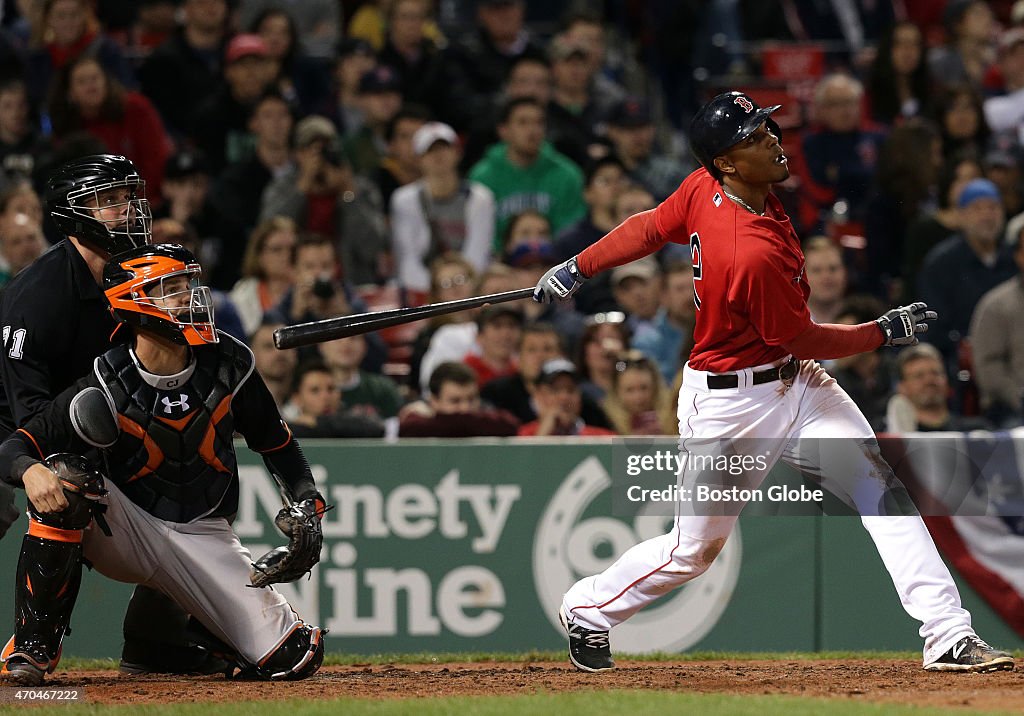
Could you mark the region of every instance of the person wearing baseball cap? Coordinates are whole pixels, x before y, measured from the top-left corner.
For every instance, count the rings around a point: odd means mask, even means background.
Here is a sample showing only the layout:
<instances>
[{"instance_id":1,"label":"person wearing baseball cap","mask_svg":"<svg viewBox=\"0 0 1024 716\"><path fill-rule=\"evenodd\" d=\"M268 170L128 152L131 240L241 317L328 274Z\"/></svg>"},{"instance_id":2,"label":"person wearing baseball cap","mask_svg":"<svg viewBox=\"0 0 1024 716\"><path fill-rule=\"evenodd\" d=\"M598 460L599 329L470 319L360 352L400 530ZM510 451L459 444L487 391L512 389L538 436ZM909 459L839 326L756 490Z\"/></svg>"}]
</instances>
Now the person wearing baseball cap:
<instances>
[{"instance_id":1,"label":"person wearing baseball cap","mask_svg":"<svg viewBox=\"0 0 1024 716\"><path fill-rule=\"evenodd\" d=\"M426 122L412 136L412 148L418 162L421 178L394 191L390 204L392 243L399 286L422 293L430 290L429 266L438 257L448 252L457 252L482 273L490 262L495 210L493 194L481 183L466 180L458 171L462 155L459 139L452 127L440 122Z\"/></svg>"},{"instance_id":2,"label":"person wearing baseball cap","mask_svg":"<svg viewBox=\"0 0 1024 716\"><path fill-rule=\"evenodd\" d=\"M387 251L388 233L378 194L370 180L354 172L348 157L338 145L336 129L330 121L320 115L310 115L297 123L292 139L294 150L291 154L292 165L277 173L263 191L260 203L260 219L264 221L278 215L290 218L307 232L331 239L344 274L345 281L354 285L375 284L381 279L380 270L383 254Z\"/></svg>"},{"instance_id":3,"label":"person wearing baseball cap","mask_svg":"<svg viewBox=\"0 0 1024 716\"><path fill-rule=\"evenodd\" d=\"M344 144L344 150L356 173L370 176L379 166L384 154L382 148L387 146L387 128L402 108L401 84L394 70L386 66L377 66L360 76L357 87L358 103L363 110L362 125L355 134L349 134Z\"/></svg>"},{"instance_id":4,"label":"person wearing baseball cap","mask_svg":"<svg viewBox=\"0 0 1024 716\"><path fill-rule=\"evenodd\" d=\"M269 56L266 42L257 34L238 34L230 40L224 52L224 85L219 92L196 111L191 133L196 145L203 151L215 172L219 173L226 164L244 158L244 149L250 145L248 122L254 106L261 96L274 86L280 69L279 64Z\"/></svg>"},{"instance_id":5,"label":"person wearing baseball cap","mask_svg":"<svg viewBox=\"0 0 1024 716\"><path fill-rule=\"evenodd\" d=\"M1015 274L1017 269L1010 250L1002 240L1005 217L1001 195L995 184L987 179L979 178L968 182L961 191L957 204L960 218L960 232L936 245L926 256L917 278L917 294L940 314L925 338L943 353L948 365L953 365L961 338L967 335L972 314L982 295Z\"/></svg>"},{"instance_id":6,"label":"person wearing baseball cap","mask_svg":"<svg viewBox=\"0 0 1024 716\"><path fill-rule=\"evenodd\" d=\"M632 332L642 325L649 325L658 312L661 286L661 272L657 261L649 257L643 258L614 268L610 273L610 281L615 301L627 315L627 323Z\"/></svg>"},{"instance_id":7,"label":"person wearing baseball cap","mask_svg":"<svg viewBox=\"0 0 1024 716\"><path fill-rule=\"evenodd\" d=\"M549 44L548 49L552 80L552 96L547 106L548 140L560 151L580 166L584 166L591 158L607 151L606 146L598 133L608 109L609 101L594 91L593 70L586 47L563 33L555 36Z\"/></svg>"},{"instance_id":8,"label":"person wearing baseball cap","mask_svg":"<svg viewBox=\"0 0 1024 716\"><path fill-rule=\"evenodd\" d=\"M648 101L642 97L628 97L612 107L607 120L607 136L611 142L614 153L623 164L630 178L650 191L658 201L663 200L676 189L693 167L668 153L655 151L657 129Z\"/></svg>"},{"instance_id":9,"label":"person wearing baseball cap","mask_svg":"<svg viewBox=\"0 0 1024 716\"><path fill-rule=\"evenodd\" d=\"M227 226L221 213L211 200L210 191L212 173L210 165L201 151L186 149L171 155L165 165L165 175L161 190L164 201L153 213L154 230L159 219L173 219L193 232L201 239L221 248L217 263L208 262L207 272L216 278L218 285L227 284L236 269L223 265L236 257L230 251L224 254L222 245L226 240L237 237L231 228ZM239 242L243 239L237 236Z\"/></svg>"},{"instance_id":10,"label":"person wearing baseball cap","mask_svg":"<svg viewBox=\"0 0 1024 716\"><path fill-rule=\"evenodd\" d=\"M518 433L521 436L613 436L617 434L610 430L586 424L581 417L582 397L579 372L573 362L560 357L548 361L543 364L534 384L534 401L536 405L537 419L521 426Z\"/></svg>"}]
</instances>

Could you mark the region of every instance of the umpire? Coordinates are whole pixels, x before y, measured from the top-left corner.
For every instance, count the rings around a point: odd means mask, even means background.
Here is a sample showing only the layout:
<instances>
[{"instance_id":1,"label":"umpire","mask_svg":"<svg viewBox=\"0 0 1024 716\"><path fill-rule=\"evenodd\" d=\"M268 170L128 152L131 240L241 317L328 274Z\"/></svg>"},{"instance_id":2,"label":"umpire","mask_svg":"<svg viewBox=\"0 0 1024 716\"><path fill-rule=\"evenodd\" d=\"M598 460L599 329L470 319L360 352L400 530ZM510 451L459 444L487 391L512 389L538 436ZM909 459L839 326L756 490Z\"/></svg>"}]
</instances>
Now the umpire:
<instances>
[{"instance_id":1,"label":"umpire","mask_svg":"<svg viewBox=\"0 0 1024 716\"><path fill-rule=\"evenodd\" d=\"M0 323L4 347L0 355L0 428L6 436L48 405L53 398L92 369L93 361L121 338L101 288L104 267L110 256L150 242L151 214L145 194L145 183L131 161L121 156L102 154L78 158L60 167L49 180L45 200L51 218L65 238L16 276L0 295ZM193 672L216 668L209 662L205 650L187 646L184 631L188 617L172 601L152 590L140 587L134 593L125 617L122 668L133 672ZM5 485L0 496L0 536L18 518L9 489ZM167 634L153 633L162 627Z\"/></svg>"}]
</instances>

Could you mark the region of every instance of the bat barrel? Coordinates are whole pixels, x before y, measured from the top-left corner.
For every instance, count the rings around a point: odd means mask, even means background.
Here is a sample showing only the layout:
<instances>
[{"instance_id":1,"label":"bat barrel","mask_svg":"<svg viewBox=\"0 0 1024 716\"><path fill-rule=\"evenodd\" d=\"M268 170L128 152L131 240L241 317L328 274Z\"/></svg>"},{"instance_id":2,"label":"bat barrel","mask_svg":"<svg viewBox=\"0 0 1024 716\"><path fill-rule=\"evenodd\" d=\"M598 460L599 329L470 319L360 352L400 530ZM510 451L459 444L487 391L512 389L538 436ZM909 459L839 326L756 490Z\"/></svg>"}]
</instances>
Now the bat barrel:
<instances>
[{"instance_id":1,"label":"bat barrel","mask_svg":"<svg viewBox=\"0 0 1024 716\"><path fill-rule=\"evenodd\" d=\"M274 332L275 347L283 350L371 332L385 328L491 304L525 299L533 295L533 288L524 288L511 291L415 307L403 308L345 316L280 328Z\"/></svg>"}]
</instances>

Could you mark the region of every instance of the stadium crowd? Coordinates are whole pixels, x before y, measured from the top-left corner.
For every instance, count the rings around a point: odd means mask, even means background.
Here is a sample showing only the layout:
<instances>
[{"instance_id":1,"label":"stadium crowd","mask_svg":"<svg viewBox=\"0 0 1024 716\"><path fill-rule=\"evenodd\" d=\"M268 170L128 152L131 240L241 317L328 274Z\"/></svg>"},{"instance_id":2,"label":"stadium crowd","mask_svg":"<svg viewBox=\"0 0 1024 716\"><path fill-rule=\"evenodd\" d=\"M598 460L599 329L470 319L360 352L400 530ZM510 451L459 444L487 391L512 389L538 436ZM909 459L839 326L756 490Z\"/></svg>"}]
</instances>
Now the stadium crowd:
<instances>
[{"instance_id":1,"label":"stadium crowd","mask_svg":"<svg viewBox=\"0 0 1024 716\"><path fill-rule=\"evenodd\" d=\"M1024 0L832 0L823 2L715 0L21 0L5 4L0 36L0 281L6 281L59 239L39 199L54 168L77 156L103 152L127 155L143 174L154 213L154 241L186 244L200 257L217 302L217 325L252 346L259 369L297 434L311 437L673 435L681 367L689 352L695 311L689 249L678 245L590 280L569 305L505 304L294 351L273 348L273 329L303 321L531 287L550 265L577 254L630 215L656 206L697 166L685 142L688 120L703 101L724 89L743 89L763 104L784 103L778 117L793 176L777 189L803 241L812 316L817 322L859 323L909 300L926 300L941 317L918 347L850 356L826 366L880 432L1010 428L1024 424L1024 183Z\"/></svg>"}]
</instances>

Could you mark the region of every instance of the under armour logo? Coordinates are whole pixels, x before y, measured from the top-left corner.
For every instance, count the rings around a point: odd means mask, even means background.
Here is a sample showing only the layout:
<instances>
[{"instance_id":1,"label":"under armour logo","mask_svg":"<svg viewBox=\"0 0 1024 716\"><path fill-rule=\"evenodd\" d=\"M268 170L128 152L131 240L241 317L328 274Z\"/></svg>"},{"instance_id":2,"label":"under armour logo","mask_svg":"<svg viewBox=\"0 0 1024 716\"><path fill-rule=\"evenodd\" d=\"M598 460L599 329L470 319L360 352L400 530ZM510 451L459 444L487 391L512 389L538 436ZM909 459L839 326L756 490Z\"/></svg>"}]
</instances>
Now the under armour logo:
<instances>
[{"instance_id":1,"label":"under armour logo","mask_svg":"<svg viewBox=\"0 0 1024 716\"><path fill-rule=\"evenodd\" d=\"M749 113L754 110L754 106L751 100L743 95L735 97L734 103L741 107L745 112Z\"/></svg>"},{"instance_id":2,"label":"under armour logo","mask_svg":"<svg viewBox=\"0 0 1024 716\"><path fill-rule=\"evenodd\" d=\"M180 408L183 412L187 412L189 410L188 397L186 394L179 394L180 399L177 401L171 401L168 397L164 396L161 401L163 404L165 413L171 414L173 408Z\"/></svg>"}]
</instances>

